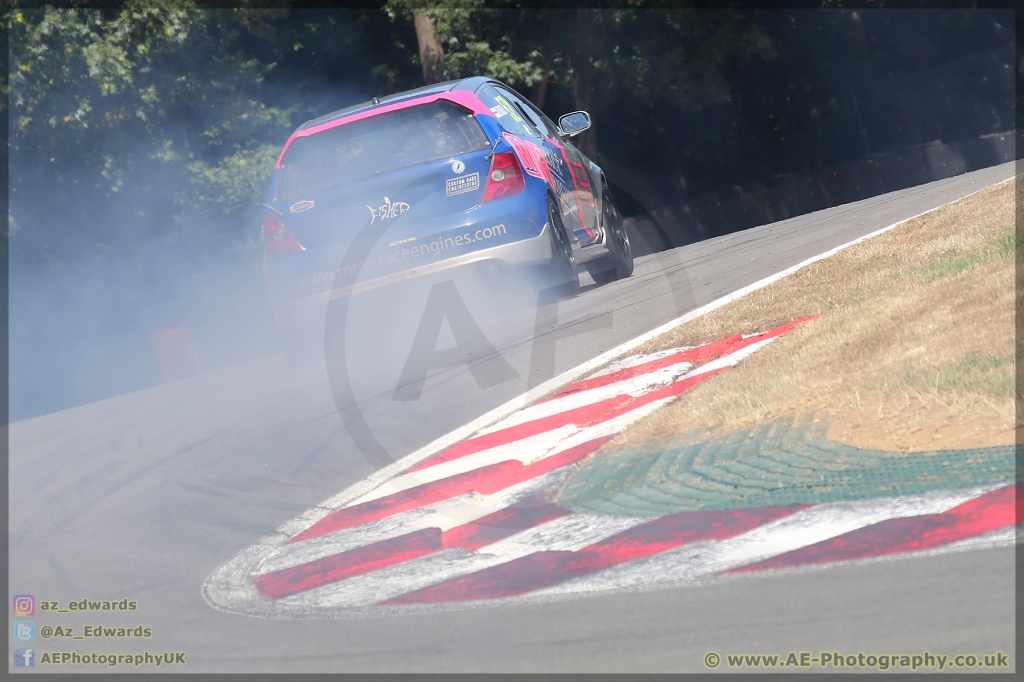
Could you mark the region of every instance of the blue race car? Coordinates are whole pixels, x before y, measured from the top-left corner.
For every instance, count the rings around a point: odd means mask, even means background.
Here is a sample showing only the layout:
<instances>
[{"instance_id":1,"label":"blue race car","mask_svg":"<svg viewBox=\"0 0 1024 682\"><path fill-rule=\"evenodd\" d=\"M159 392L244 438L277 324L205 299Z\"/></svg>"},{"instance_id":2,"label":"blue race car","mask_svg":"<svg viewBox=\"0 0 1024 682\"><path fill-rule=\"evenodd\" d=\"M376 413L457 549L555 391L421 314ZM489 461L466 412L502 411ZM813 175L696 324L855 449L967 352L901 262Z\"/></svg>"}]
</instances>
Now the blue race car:
<instances>
[{"instance_id":1,"label":"blue race car","mask_svg":"<svg viewBox=\"0 0 1024 682\"><path fill-rule=\"evenodd\" d=\"M634 267L629 241L602 170L571 144L570 138L591 126L587 112L574 112L561 117L558 126L512 88L489 78L475 77L403 92L335 112L301 125L285 143L273 177L263 223L265 277L278 324L285 328L337 297L454 268L539 271L574 294L579 288L577 266L583 264L599 284L630 276Z\"/></svg>"}]
</instances>

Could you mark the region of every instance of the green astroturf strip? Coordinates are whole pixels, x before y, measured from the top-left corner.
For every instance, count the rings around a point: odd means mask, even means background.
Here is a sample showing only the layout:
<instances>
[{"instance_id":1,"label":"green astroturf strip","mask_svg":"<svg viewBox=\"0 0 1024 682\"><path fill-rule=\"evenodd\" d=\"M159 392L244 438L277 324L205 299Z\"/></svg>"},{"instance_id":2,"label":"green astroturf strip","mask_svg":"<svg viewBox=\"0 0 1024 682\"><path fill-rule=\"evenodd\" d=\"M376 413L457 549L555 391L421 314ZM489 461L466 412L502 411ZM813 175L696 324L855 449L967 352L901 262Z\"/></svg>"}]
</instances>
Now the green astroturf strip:
<instances>
[{"instance_id":1,"label":"green astroturf strip","mask_svg":"<svg viewBox=\"0 0 1024 682\"><path fill-rule=\"evenodd\" d=\"M716 428L705 429L598 456L570 478L557 502L575 511L635 516L657 516L681 511L714 510L797 504L809 504L915 494L931 491L1012 482L1023 460L1012 445L987 448L904 453L860 449L826 439L829 422L812 414L785 419L719 436Z\"/></svg>"}]
</instances>

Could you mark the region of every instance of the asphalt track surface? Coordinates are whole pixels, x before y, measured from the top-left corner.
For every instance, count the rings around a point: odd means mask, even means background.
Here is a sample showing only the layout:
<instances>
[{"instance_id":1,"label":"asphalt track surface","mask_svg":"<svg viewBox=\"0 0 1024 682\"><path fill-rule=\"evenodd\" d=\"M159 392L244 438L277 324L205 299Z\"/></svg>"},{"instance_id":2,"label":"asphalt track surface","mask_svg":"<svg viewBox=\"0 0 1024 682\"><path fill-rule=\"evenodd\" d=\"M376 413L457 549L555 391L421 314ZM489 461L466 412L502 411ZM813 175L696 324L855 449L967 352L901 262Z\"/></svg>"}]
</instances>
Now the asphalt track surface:
<instances>
[{"instance_id":1,"label":"asphalt track surface","mask_svg":"<svg viewBox=\"0 0 1024 682\"><path fill-rule=\"evenodd\" d=\"M12 424L9 433L10 594L34 594L38 600L134 599L139 607L133 614L35 614L36 626L93 624L153 627L151 640L42 640L36 635L35 650L122 653L185 651L190 672L700 672L705 653L779 653L827 650L875 653L989 653L1014 651L1014 550L1002 547L729 579L694 587L609 595L565 601L380 618L281 621L217 612L203 600L199 588L215 569L277 527L368 475L375 469L348 435L323 362L292 368L281 355ZM559 303L556 316L536 325L536 306L506 310L502 301L465 301L517 377L485 388L464 365L430 374L418 401L389 400L401 367L402 339L410 339L427 294L409 300L411 326L395 337L396 356L368 366L353 354L351 381L369 431L395 460L525 391L531 371L546 379L725 294L870 232L1014 176L1014 164L1006 164L644 257L630 279L601 287L586 282L580 297ZM49 671L93 671L98 668L63 666ZM348 328L357 328L361 315L353 309Z\"/></svg>"}]
</instances>

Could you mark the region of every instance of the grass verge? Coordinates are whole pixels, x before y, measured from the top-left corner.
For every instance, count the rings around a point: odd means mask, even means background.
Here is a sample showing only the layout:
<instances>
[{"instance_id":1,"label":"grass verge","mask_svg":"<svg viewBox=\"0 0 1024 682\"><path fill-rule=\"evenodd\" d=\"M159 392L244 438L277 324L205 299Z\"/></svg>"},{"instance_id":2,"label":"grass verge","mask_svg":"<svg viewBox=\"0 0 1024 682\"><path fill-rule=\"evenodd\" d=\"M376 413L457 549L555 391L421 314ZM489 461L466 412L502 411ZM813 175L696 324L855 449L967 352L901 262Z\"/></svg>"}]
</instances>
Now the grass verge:
<instances>
[{"instance_id":1,"label":"grass verge","mask_svg":"<svg viewBox=\"0 0 1024 682\"><path fill-rule=\"evenodd\" d=\"M911 451L983 447L1012 444L1016 438L1015 398L1021 394L1015 380L1015 253L1021 247L1021 233L1014 220L1024 202L1024 188L1016 179L985 189L844 250L648 342L638 353L703 343L733 334L766 330L799 317L821 312L820 318L800 326L728 372L708 380L673 403L638 422L602 449L618 449L718 425L726 433L786 417L816 413L831 419L828 438L865 449Z\"/></svg>"}]
</instances>

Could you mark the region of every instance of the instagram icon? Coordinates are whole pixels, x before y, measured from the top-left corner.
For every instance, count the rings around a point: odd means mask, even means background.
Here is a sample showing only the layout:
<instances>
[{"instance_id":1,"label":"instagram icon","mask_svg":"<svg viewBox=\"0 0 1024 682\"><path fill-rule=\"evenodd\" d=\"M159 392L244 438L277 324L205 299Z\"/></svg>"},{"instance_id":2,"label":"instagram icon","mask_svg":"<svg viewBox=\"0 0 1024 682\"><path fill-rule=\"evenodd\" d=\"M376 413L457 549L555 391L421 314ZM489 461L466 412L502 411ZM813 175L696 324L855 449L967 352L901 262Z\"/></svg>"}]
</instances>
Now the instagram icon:
<instances>
[{"instance_id":1,"label":"instagram icon","mask_svg":"<svg viewBox=\"0 0 1024 682\"><path fill-rule=\"evenodd\" d=\"M30 616L34 615L35 607L35 600L33 595L15 595L13 599L13 605L14 615L18 617Z\"/></svg>"}]
</instances>

